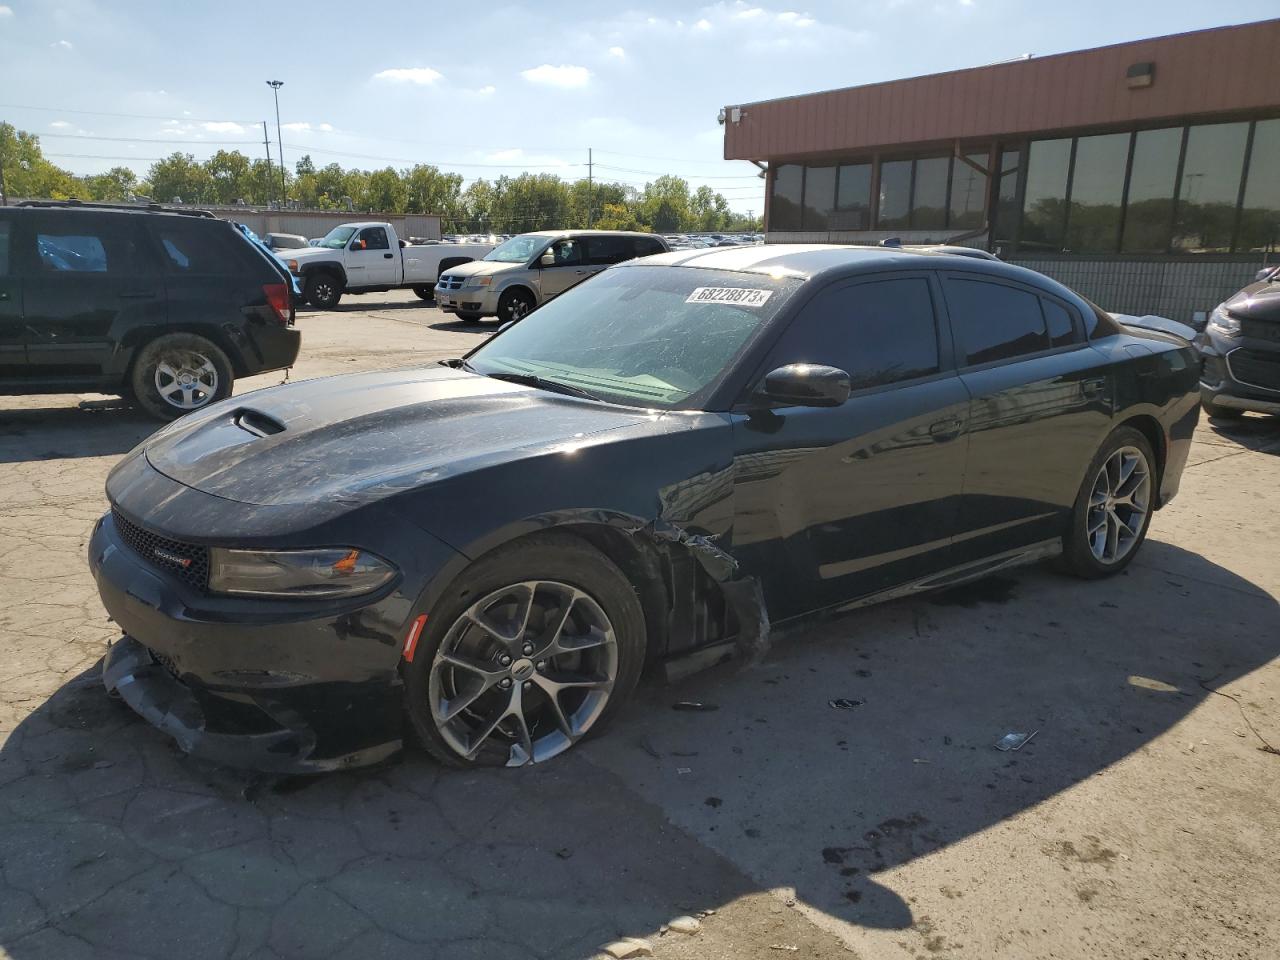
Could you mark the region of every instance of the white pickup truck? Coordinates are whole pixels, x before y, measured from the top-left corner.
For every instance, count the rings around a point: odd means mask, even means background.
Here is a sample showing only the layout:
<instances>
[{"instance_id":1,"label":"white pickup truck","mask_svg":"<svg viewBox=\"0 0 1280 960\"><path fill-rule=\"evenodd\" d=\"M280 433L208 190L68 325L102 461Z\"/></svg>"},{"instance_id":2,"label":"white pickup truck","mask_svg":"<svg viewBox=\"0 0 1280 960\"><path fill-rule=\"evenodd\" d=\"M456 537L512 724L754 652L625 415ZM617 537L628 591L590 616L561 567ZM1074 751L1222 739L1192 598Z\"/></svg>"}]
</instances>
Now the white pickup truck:
<instances>
[{"instance_id":1,"label":"white pickup truck","mask_svg":"<svg viewBox=\"0 0 1280 960\"><path fill-rule=\"evenodd\" d=\"M424 300L433 299L435 286L441 273L453 267L482 258L493 249L494 244L478 243L459 244L447 243L410 244L398 238L392 224L384 222L353 222L336 226L315 246L286 251L283 259L292 273L299 279L304 299L317 308L328 309L335 307L344 293L382 292L397 288L409 288Z\"/></svg>"}]
</instances>

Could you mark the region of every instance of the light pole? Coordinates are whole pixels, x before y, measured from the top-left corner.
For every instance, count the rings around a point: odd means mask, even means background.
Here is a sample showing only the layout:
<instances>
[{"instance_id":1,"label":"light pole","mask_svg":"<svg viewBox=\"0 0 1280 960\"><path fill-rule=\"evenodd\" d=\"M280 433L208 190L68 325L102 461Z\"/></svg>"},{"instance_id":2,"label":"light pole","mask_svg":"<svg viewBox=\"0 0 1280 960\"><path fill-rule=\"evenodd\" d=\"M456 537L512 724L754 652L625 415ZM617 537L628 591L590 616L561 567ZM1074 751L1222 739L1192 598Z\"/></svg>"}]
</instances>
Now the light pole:
<instances>
[{"instance_id":1,"label":"light pole","mask_svg":"<svg viewBox=\"0 0 1280 960\"><path fill-rule=\"evenodd\" d=\"M280 207L284 209L286 198L286 177L283 156L283 149L278 97L278 90L283 85L283 81L277 80L270 80L265 82L273 89L277 122L277 138L281 177L281 184Z\"/></svg>"}]
</instances>

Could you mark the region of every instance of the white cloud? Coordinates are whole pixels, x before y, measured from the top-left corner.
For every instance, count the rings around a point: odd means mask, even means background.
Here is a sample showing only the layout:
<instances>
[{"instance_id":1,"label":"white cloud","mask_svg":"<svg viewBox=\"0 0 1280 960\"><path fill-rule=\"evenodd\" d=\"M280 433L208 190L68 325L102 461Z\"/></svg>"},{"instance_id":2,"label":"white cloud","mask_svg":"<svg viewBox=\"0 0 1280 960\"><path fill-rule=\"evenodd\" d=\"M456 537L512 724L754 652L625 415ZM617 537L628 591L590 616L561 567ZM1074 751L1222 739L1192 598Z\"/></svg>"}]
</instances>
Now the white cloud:
<instances>
[{"instance_id":1,"label":"white cloud","mask_svg":"<svg viewBox=\"0 0 1280 960\"><path fill-rule=\"evenodd\" d=\"M219 121L215 122L205 122L200 125L204 131L212 133L224 133L241 134L245 133L245 128L241 125L235 122L229 121Z\"/></svg>"},{"instance_id":2,"label":"white cloud","mask_svg":"<svg viewBox=\"0 0 1280 960\"><path fill-rule=\"evenodd\" d=\"M735 19L753 19L761 17L765 14L764 8L756 7L745 7L736 11L733 15Z\"/></svg>"},{"instance_id":3,"label":"white cloud","mask_svg":"<svg viewBox=\"0 0 1280 960\"><path fill-rule=\"evenodd\" d=\"M613 46L608 49L608 54L613 57L620 58L625 58L626 52L624 48L620 46Z\"/></svg>"},{"instance_id":4,"label":"white cloud","mask_svg":"<svg viewBox=\"0 0 1280 960\"><path fill-rule=\"evenodd\" d=\"M51 48L69 50L73 49L72 43L64 39L53 42L50 45Z\"/></svg>"},{"instance_id":5,"label":"white cloud","mask_svg":"<svg viewBox=\"0 0 1280 960\"><path fill-rule=\"evenodd\" d=\"M56 120L50 123L50 127L56 129L68 129L72 127L72 123L62 120Z\"/></svg>"},{"instance_id":6,"label":"white cloud","mask_svg":"<svg viewBox=\"0 0 1280 960\"><path fill-rule=\"evenodd\" d=\"M532 83L563 88L579 88L587 85L591 75L589 70L585 67L573 65L564 65L554 66L550 64L543 64L537 67L528 69L521 72L521 76L527 81Z\"/></svg>"},{"instance_id":7,"label":"white cloud","mask_svg":"<svg viewBox=\"0 0 1280 960\"><path fill-rule=\"evenodd\" d=\"M392 68L381 71L373 75L373 80L427 86L431 85L442 79L443 75L439 72L429 67L411 67L409 68Z\"/></svg>"},{"instance_id":8,"label":"white cloud","mask_svg":"<svg viewBox=\"0 0 1280 960\"><path fill-rule=\"evenodd\" d=\"M0 5L0 19L10 18L14 16L14 12L11 7L4 5Z\"/></svg>"},{"instance_id":9,"label":"white cloud","mask_svg":"<svg viewBox=\"0 0 1280 960\"><path fill-rule=\"evenodd\" d=\"M475 91L477 95L486 96L490 96L496 92L496 87L493 85L486 85Z\"/></svg>"},{"instance_id":10,"label":"white cloud","mask_svg":"<svg viewBox=\"0 0 1280 960\"><path fill-rule=\"evenodd\" d=\"M694 25L694 30L705 31L710 30L712 26L711 22L705 18L701 18Z\"/></svg>"},{"instance_id":11,"label":"white cloud","mask_svg":"<svg viewBox=\"0 0 1280 960\"><path fill-rule=\"evenodd\" d=\"M315 128L321 132L333 132L335 128L331 124L326 122L322 122Z\"/></svg>"},{"instance_id":12,"label":"white cloud","mask_svg":"<svg viewBox=\"0 0 1280 960\"><path fill-rule=\"evenodd\" d=\"M312 125L308 122L290 122L282 124L282 129L292 132L306 132L312 130Z\"/></svg>"},{"instance_id":13,"label":"white cloud","mask_svg":"<svg viewBox=\"0 0 1280 960\"><path fill-rule=\"evenodd\" d=\"M520 160L523 156L523 150L520 148L512 148L494 152L487 154L485 158L487 162L498 163Z\"/></svg>"},{"instance_id":14,"label":"white cloud","mask_svg":"<svg viewBox=\"0 0 1280 960\"><path fill-rule=\"evenodd\" d=\"M785 11L777 15L777 21L799 27L807 27L813 25L815 20L807 14L802 14L795 11Z\"/></svg>"}]
</instances>

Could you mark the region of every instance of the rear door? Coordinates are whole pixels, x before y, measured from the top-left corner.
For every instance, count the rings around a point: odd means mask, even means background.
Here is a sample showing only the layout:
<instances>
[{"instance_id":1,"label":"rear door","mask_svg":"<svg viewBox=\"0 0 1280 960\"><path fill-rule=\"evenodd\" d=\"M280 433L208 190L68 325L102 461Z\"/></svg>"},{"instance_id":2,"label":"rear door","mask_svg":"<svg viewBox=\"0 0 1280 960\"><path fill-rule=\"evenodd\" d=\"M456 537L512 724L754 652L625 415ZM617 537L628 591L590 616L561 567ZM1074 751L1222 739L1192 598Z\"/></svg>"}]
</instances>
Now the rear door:
<instances>
[{"instance_id":1,"label":"rear door","mask_svg":"<svg viewBox=\"0 0 1280 960\"><path fill-rule=\"evenodd\" d=\"M849 372L854 389L848 401L836 408L785 408L751 413L736 423L734 554L765 583L770 614L784 617L874 594L943 571L950 561L948 549L955 530L965 457L968 393L951 367L950 344L941 333L935 314L936 284L925 271L838 283L823 290L802 308L757 371L757 383L771 369L798 362L832 365Z\"/></svg>"},{"instance_id":2,"label":"rear door","mask_svg":"<svg viewBox=\"0 0 1280 960\"><path fill-rule=\"evenodd\" d=\"M0 381L21 380L27 373L25 337L22 312L22 284L13 253L15 249L14 234L16 222L0 213Z\"/></svg>"},{"instance_id":3,"label":"rear door","mask_svg":"<svg viewBox=\"0 0 1280 960\"><path fill-rule=\"evenodd\" d=\"M149 254L142 231L142 215L56 210L44 210L30 214L32 247L23 282L23 304L29 373L33 378L79 380L103 378L115 357L124 331L132 325L164 318L163 284L156 264Z\"/></svg>"},{"instance_id":4,"label":"rear door","mask_svg":"<svg viewBox=\"0 0 1280 960\"><path fill-rule=\"evenodd\" d=\"M948 273L942 279L961 379L972 396L969 417L970 437L956 551L962 561L976 560L1061 537L1085 470L1110 422L1113 393L1104 358L1087 344L1076 306L1028 285L974 274Z\"/></svg>"},{"instance_id":5,"label":"rear door","mask_svg":"<svg viewBox=\"0 0 1280 960\"><path fill-rule=\"evenodd\" d=\"M349 288L397 285L401 280L397 249L393 251L387 230L379 225L360 229L350 241L346 265Z\"/></svg>"}]
</instances>

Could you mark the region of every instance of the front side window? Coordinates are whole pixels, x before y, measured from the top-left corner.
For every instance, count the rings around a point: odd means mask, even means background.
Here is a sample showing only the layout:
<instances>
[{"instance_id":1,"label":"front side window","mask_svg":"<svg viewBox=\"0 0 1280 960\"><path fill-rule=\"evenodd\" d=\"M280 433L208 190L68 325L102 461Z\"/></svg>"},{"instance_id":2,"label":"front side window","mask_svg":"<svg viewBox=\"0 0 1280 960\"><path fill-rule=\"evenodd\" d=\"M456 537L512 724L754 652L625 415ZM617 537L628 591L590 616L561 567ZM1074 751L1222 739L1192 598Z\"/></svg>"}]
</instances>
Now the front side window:
<instances>
[{"instance_id":1,"label":"front side window","mask_svg":"<svg viewBox=\"0 0 1280 960\"><path fill-rule=\"evenodd\" d=\"M373 250L385 250L390 248L388 236L385 228L379 227L364 228L360 233L358 245L363 244L360 249Z\"/></svg>"},{"instance_id":2,"label":"front side window","mask_svg":"<svg viewBox=\"0 0 1280 960\"><path fill-rule=\"evenodd\" d=\"M114 215L90 216L78 215L47 216L35 220L34 229L39 268L46 273L110 274L127 275L137 270L140 264L136 218Z\"/></svg>"},{"instance_id":3,"label":"front side window","mask_svg":"<svg viewBox=\"0 0 1280 960\"><path fill-rule=\"evenodd\" d=\"M576 387L604 400L642 407L669 407L698 404L721 378L750 338L774 317L801 285L800 280L728 271L641 264L604 272L555 298L469 355L466 361L474 371L485 375L522 374Z\"/></svg>"},{"instance_id":4,"label":"front side window","mask_svg":"<svg viewBox=\"0 0 1280 960\"><path fill-rule=\"evenodd\" d=\"M949 277L944 280L944 290L959 359L961 365L974 365L1010 359L1047 349L1050 345L1039 297L1027 291L997 283L963 278Z\"/></svg>"},{"instance_id":5,"label":"front side window","mask_svg":"<svg viewBox=\"0 0 1280 960\"><path fill-rule=\"evenodd\" d=\"M934 374L940 370L936 323L928 280L916 276L840 285L821 291L797 316L769 357L768 370L791 363L824 364L847 371L854 391Z\"/></svg>"},{"instance_id":6,"label":"front side window","mask_svg":"<svg viewBox=\"0 0 1280 960\"><path fill-rule=\"evenodd\" d=\"M93 234L78 232L68 233L51 231L37 233L36 242L42 268L48 272L106 273L108 265L107 253L101 238Z\"/></svg>"},{"instance_id":7,"label":"front side window","mask_svg":"<svg viewBox=\"0 0 1280 960\"><path fill-rule=\"evenodd\" d=\"M554 267L562 267L579 266L584 262L583 245L581 241L571 238L565 238L553 242L547 250L554 256Z\"/></svg>"}]
</instances>

